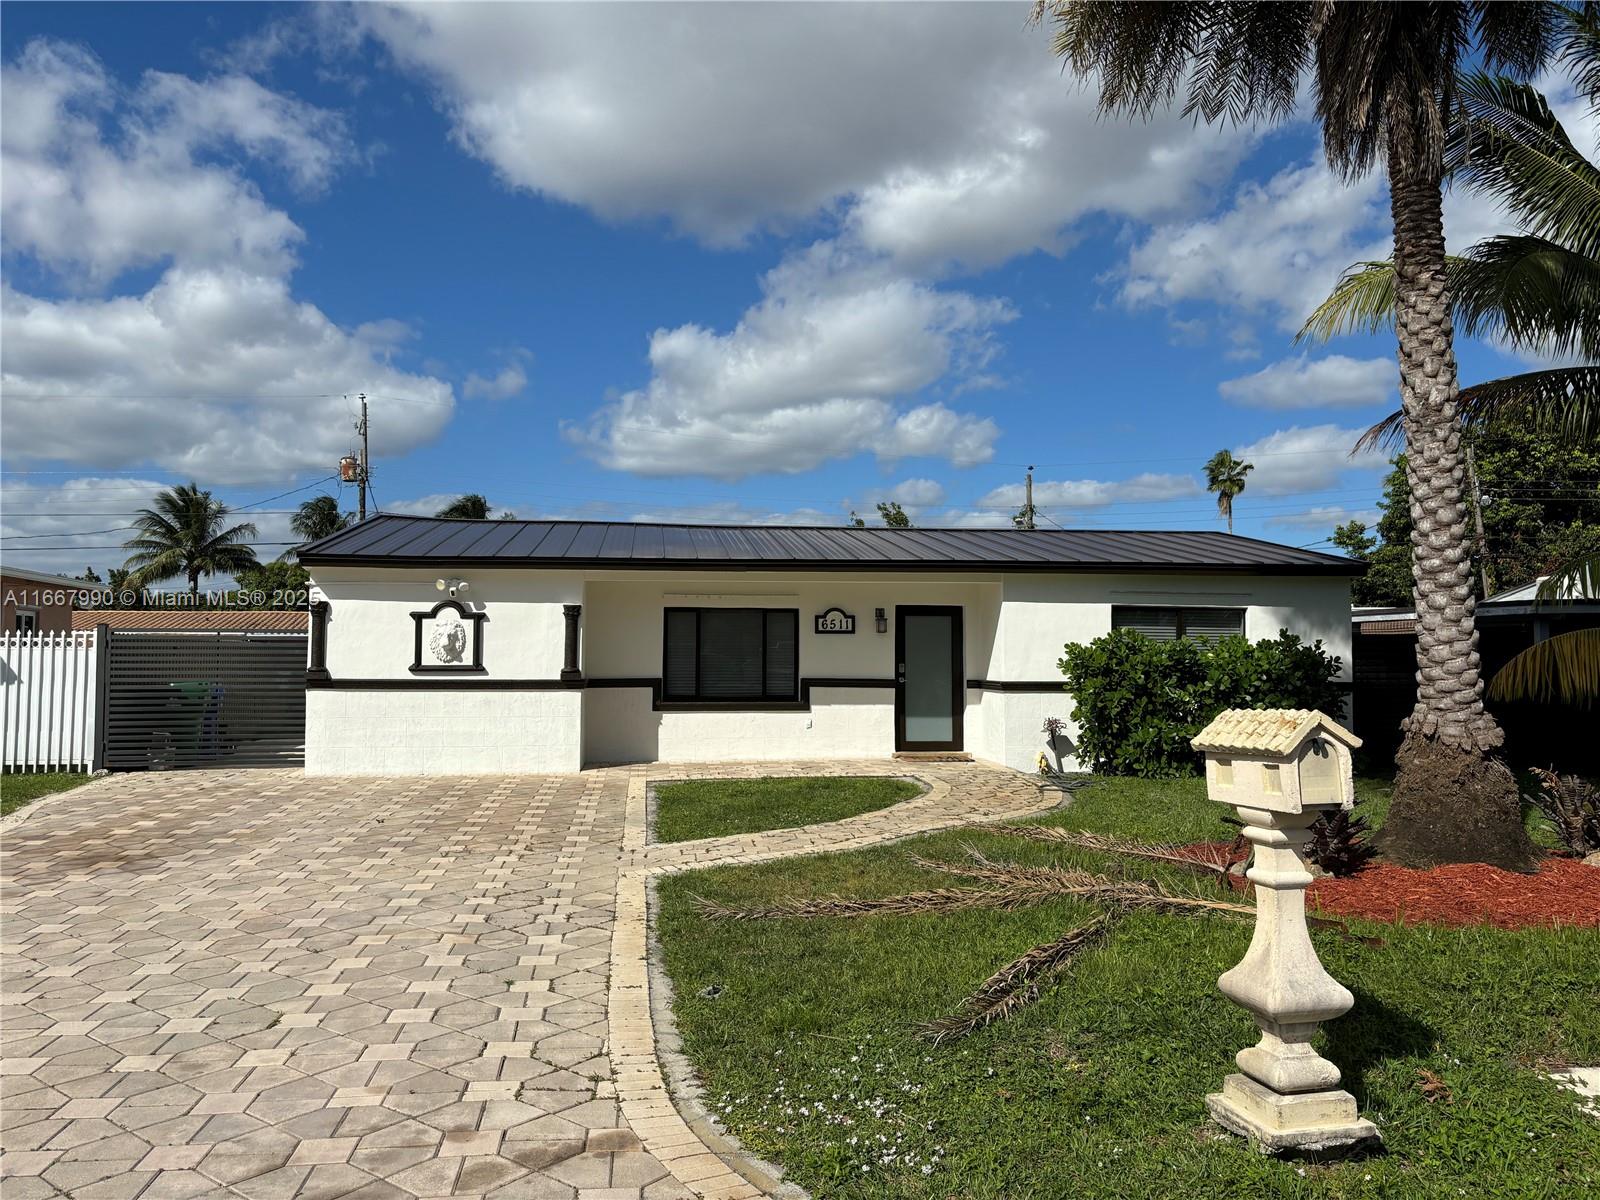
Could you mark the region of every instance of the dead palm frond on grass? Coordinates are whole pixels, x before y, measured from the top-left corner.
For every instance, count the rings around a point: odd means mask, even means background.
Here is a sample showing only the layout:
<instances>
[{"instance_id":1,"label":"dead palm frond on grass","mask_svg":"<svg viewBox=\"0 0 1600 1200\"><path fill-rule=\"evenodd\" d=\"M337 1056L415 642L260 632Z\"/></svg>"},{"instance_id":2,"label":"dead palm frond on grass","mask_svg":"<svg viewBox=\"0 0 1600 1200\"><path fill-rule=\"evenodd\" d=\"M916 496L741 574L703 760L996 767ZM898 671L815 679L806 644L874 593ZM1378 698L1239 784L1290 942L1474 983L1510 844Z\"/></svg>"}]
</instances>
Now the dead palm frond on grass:
<instances>
[{"instance_id":1,"label":"dead palm frond on grass","mask_svg":"<svg viewBox=\"0 0 1600 1200\"><path fill-rule=\"evenodd\" d=\"M1236 840L1233 846L1182 845L1174 843L1148 843L1124 837L1035 825L993 825L983 827L983 832L1072 847L1102 853L1163 863L1222 877L1225 885L1231 867L1248 855L1248 847Z\"/></svg>"},{"instance_id":2,"label":"dead palm frond on grass","mask_svg":"<svg viewBox=\"0 0 1600 1200\"><path fill-rule=\"evenodd\" d=\"M987 980L949 1016L930 1022L922 1027L923 1036L935 1044L961 1037L1006 1018L1037 1000L1046 984L1069 968L1080 953L1103 942L1109 933L1116 914L1107 912L1082 925L1073 928L1056 940L1039 945L1004 966Z\"/></svg>"},{"instance_id":3,"label":"dead palm frond on grass","mask_svg":"<svg viewBox=\"0 0 1600 1200\"><path fill-rule=\"evenodd\" d=\"M1060 899L1074 899L1102 906L1101 914L1005 964L961 1003L953 1014L926 1024L920 1032L936 1043L958 1038L1007 1017L1035 1002L1047 984L1064 976L1082 952L1104 943L1116 921L1136 911L1189 916L1217 916L1235 920L1254 919L1255 906L1187 894L1148 879L1120 878L1072 867L1029 864L991 859L972 846L965 846L966 861L950 862L909 855L910 861L919 868L974 882L977 886L923 890L884 898L858 899L833 896L738 908L699 898L698 911L708 919L745 921L790 918L839 918L946 913L979 909L1015 911ZM1187 866L1197 865L1174 847L1096 835L1063 834L1033 826L999 826L985 829L1108 853Z\"/></svg>"}]
</instances>

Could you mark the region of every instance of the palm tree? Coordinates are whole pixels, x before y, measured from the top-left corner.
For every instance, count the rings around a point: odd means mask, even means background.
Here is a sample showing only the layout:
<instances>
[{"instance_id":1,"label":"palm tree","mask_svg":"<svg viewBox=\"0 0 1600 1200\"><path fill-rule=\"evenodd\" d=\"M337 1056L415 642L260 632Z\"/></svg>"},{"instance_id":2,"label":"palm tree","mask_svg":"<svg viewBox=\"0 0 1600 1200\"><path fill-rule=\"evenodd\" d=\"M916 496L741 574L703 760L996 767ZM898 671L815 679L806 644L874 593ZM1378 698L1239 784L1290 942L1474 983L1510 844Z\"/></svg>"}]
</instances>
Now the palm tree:
<instances>
[{"instance_id":1,"label":"palm tree","mask_svg":"<svg viewBox=\"0 0 1600 1200\"><path fill-rule=\"evenodd\" d=\"M1542 95L1527 84L1479 72L1459 81L1465 115L1446 145L1446 162L1457 180L1498 198L1521 226L1517 232L1485 238L1447 261L1457 326L1468 335L1493 337L1514 349L1582 360L1488 381L1461 391L1461 419L1468 437L1506 421L1518 421L1580 443L1600 438L1600 167L1578 150ZM1490 698L1590 703L1600 696L1600 630L1579 630L1548 639L1515 656L1490 682ZM1354 264L1298 335L1325 340L1343 333L1380 331L1393 323L1393 263L1386 261ZM1566 57L1591 103L1600 106L1600 10L1566 10ZM1599 595L1600 558L1590 555L1559 566L1539 589L1542 601ZM1393 413L1368 430L1357 446L1396 446L1403 440L1403 413Z\"/></svg>"},{"instance_id":2,"label":"palm tree","mask_svg":"<svg viewBox=\"0 0 1600 1200\"><path fill-rule=\"evenodd\" d=\"M200 575L237 572L258 564L255 552L245 541L258 535L253 523L225 524L231 510L193 482L163 491L156 496L151 507L138 511L133 524L139 535L124 543L124 548L132 551L126 562L130 585L139 589L183 575L188 581L191 600L197 599Z\"/></svg>"},{"instance_id":3,"label":"palm tree","mask_svg":"<svg viewBox=\"0 0 1600 1200\"><path fill-rule=\"evenodd\" d=\"M435 515L441 518L480 520L487 520L490 516L490 505L482 494L464 494L438 511Z\"/></svg>"},{"instance_id":4,"label":"palm tree","mask_svg":"<svg viewBox=\"0 0 1600 1200\"><path fill-rule=\"evenodd\" d=\"M1458 67L1470 55L1489 69L1527 78L1553 55L1562 5L1547 2L1522 4L1299 2L1256 4L1214 2L1162 5L1054 0L1055 49L1079 75L1096 77L1101 109L1147 116L1186 88L1184 114L1209 121L1285 120L1294 110L1303 76L1309 78L1328 163L1348 179L1365 174L1382 161L1387 171L1394 238L1396 324L1409 479L1417 520L1413 572L1419 617L1417 705L1406 726L1383 848L1397 861L1413 864L1476 860L1526 870L1532 858L1514 778L1494 754L1504 735L1485 707L1473 609L1458 390L1442 214L1445 143L1459 116Z\"/></svg>"},{"instance_id":5,"label":"palm tree","mask_svg":"<svg viewBox=\"0 0 1600 1200\"><path fill-rule=\"evenodd\" d=\"M1246 477L1253 468L1253 464L1239 460L1227 448L1217 452L1206 464L1207 490L1216 493L1218 511L1227 521L1229 534L1233 533L1233 501L1246 488Z\"/></svg>"},{"instance_id":6,"label":"palm tree","mask_svg":"<svg viewBox=\"0 0 1600 1200\"><path fill-rule=\"evenodd\" d=\"M330 536L348 527L354 520L354 514L340 511L337 498L330 494L323 494L301 503L290 521L291 531L305 542L313 542Z\"/></svg>"}]
</instances>

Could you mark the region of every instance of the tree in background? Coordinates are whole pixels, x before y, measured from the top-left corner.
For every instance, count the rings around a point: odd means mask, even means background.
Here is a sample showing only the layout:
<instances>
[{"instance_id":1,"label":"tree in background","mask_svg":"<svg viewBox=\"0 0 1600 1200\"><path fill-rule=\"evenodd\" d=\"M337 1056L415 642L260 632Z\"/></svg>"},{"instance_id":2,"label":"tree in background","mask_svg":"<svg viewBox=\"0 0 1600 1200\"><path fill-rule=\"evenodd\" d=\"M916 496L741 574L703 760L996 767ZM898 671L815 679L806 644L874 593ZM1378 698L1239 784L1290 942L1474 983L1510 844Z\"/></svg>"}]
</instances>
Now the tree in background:
<instances>
[{"instance_id":1,"label":"tree in background","mask_svg":"<svg viewBox=\"0 0 1600 1200\"><path fill-rule=\"evenodd\" d=\"M355 518L354 514L340 511L337 497L330 494L322 494L301 503L290 521L291 531L305 542L312 542L331 536L352 524Z\"/></svg>"},{"instance_id":2,"label":"tree in background","mask_svg":"<svg viewBox=\"0 0 1600 1200\"><path fill-rule=\"evenodd\" d=\"M1410 539L1412 530L1404 454L1391 460L1391 469L1383 484L1383 498L1377 503L1381 514L1375 526L1376 537L1369 534L1367 524L1353 519L1334 530L1331 541L1350 557L1368 564L1367 575L1352 581L1352 603L1363 606L1410 607L1413 602L1413 580Z\"/></svg>"},{"instance_id":3,"label":"tree in background","mask_svg":"<svg viewBox=\"0 0 1600 1200\"><path fill-rule=\"evenodd\" d=\"M101 578L92 566L88 566L85 570L81 578L87 582L97 583L102 582Z\"/></svg>"},{"instance_id":4,"label":"tree in background","mask_svg":"<svg viewBox=\"0 0 1600 1200\"><path fill-rule=\"evenodd\" d=\"M910 518L904 511L900 503L896 501L879 501L876 506L884 525L890 528L912 528L912 522Z\"/></svg>"},{"instance_id":5,"label":"tree in background","mask_svg":"<svg viewBox=\"0 0 1600 1200\"><path fill-rule=\"evenodd\" d=\"M436 517L453 519L482 520L491 519L491 507L485 496L478 494L464 494L435 513ZM501 513L501 519L509 519L513 514L509 511Z\"/></svg>"},{"instance_id":6,"label":"tree in background","mask_svg":"<svg viewBox=\"0 0 1600 1200\"><path fill-rule=\"evenodd\" d=\"M436 516L441 518L479 520L489 519L490 509L487 498L480 494L464 494L437 511Z\"/></svg>"},{"instance_id":7,"label":"tree in background","mask_svg":"<svg viewBox=\"0 0 1600 1200\"><path fill-rule=\"evenodd\" d=\"M159 492L149 508L139 510L133 523L138 535L123 544L131 553L127 560L129 586L142 589L171 578L187 578L191 600L197 599L201 575L235 574L257 564L256 552L246 543L259 532L253 523L226 524L231 510L193 482Z\"/></svg>"},{"instance_id":8,"label":"tree in background","mask_svg":"<svg viewBox=\"0 0 1600 1200\"><path fill-rule=\"evenodd\" d=\"M1559 570L1562 565L1600 552L1600 444L1574 446L1556 432L1505 423L1471 434L1479 481L1484 544L1472 550L1476 579L1483 578L1482 564L1497 587L1514 587ZM1335 530L1332 541L1351 557L1370 564L1368 574L1351 586L1355 604L1400 607L1411 606L1411 516L1403 455L1399 455L1385 481L1375 538L1363 522L1351 521Z\"/></svg>"},{"instance_id":9,"label":"tree in background","mask_svg":"<svg viewBox=\"0 0 1600 1200\"><path fill-rule=\"evenodd\" d=\"M1462 115L1456 82L1463 59L1471 57L1487 69L1526 78L1543 68L1555 53L1565 10L1561 4L1196 3L1161 5L1048 0L1042 9L1056 21L1055 51L1098 90L1101 109L1147 116L1186 90L1185 114L1209 121L1285 120L1296 112L1303 81L1309 86L1328 164L1349 180L1386 166L1394 240L1394 301L1408 472L1418 530L1413 566L1419 613L1417 706L1407 721L1383 849L1402 863L1477 862L1527 870L1533 861L1515 779L1494 754L1504 735L1482 702L1483 685L1472 612L1468 522L1461 483L1464 467L1442 209L1446 140Z\"/></svg>"},{"instance_id":10,"label":"tree in background","mask_svg":"<svg viewBox=\"0 0 1600 1200\"><path fill-rule=\"evenodd\" d=\"M237 590L234 600L244 607L274 609L305 609L307 601L305 594L310 582L307 570L296 562L283 558L264 563L258 563L237 572L235 577Z\"/></svg>"},{"instance_id":11,"label":"tree in background","mask_svg":"<svg viewBox=\"0 0 1600 1200\"><path fill-rule=\"evenodd\" d=\"M1253 464L1239 460L1228 449L1217 451L1205 465L1207 490L1216 494L1218 511L1227 521L1229 534L1233 533L1233 501L1245 490L1247 474L1253 470Z\"/></svg>"}]
</instances>

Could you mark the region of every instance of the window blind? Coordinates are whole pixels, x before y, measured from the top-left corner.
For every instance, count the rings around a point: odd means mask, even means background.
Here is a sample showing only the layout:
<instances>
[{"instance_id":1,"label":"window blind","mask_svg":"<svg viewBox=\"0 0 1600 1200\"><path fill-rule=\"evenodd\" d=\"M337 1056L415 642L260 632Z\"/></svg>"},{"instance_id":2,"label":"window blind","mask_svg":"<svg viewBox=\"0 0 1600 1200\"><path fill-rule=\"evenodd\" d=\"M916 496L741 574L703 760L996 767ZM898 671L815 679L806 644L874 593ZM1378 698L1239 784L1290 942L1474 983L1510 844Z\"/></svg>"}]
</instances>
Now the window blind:
<instances>
[{"instance_id":1,"label":"window blind","mask_svg":"<svg viewBox=\"0 0 1600 1200\"><path fill-rule=\"evenodd\" d=\"M793 610L700 608L665 610L663 690L666 699L721 701L794 700L798 692L798 612Z\"/></svg>"},{"instance_id":2,"label":"window blind","mask_svg":"<svg viewBox=\"0 0 1600 1200\"><path fill-rule=\"evenodd\" d=\"M1113 629L1130 629L1154 640L1173 640L1184 638L1211 644L1227 636L1242 636L1244 631L1244 608L1197 607L1112 606Z\"/></svg>"}]
</instances>

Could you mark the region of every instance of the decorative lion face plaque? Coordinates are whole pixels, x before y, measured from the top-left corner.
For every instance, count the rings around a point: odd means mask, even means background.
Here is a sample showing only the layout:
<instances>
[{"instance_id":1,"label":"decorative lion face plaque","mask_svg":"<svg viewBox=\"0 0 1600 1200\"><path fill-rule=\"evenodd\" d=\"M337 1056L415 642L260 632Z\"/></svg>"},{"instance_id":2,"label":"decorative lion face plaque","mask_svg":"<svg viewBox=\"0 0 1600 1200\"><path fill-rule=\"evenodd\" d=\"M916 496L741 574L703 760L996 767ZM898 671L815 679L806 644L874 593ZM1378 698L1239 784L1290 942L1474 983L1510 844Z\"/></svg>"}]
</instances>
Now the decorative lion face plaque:
<instances>
[{"instance_id":1,"label":"decorative lion face plaque","mask_svg":"<svg viewBox=\"0 0 1600 1200\"><path fill-rule=\"evenodd\" d=\"M410 669L414 673L456 672L483 672L482 654L484 613L474 612L455 600L445 600L434 606L431 610L411 613L415 626L414 660Z\"/></svg>"}]
</instances>

